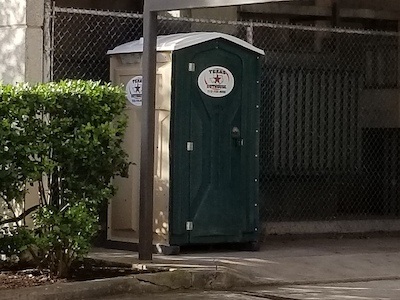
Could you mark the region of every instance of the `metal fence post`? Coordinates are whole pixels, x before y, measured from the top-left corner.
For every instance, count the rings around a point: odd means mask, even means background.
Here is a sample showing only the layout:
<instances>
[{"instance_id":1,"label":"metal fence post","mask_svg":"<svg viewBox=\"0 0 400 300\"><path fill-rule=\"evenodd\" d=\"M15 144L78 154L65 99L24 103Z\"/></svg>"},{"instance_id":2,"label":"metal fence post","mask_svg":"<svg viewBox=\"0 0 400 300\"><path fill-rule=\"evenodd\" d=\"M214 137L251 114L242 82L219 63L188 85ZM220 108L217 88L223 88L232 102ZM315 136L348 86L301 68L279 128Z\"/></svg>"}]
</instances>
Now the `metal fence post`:
<instances>
[{"instance_id":1,"label":"metal fence post","mask_svg":"<svg viewBox=\"0 0 400 300\"><path fill-rule=\"evenodd\" d=\"M254 29L253 22L254 21L250 20L250 24L246 27L246 41L251 44L255 43L254 42Z\"/></svg>"},{"instance_id":2,"label":"metal fence post","mask_svg":"<svg viewBox=\"0 0 400 300\"><path fill-rule=\"evenodd\" d=\"M398 21L398 33L397 54L398 52L397 59L398 68L397 75L397 88L400 89L400 21Z\"/></svg>"},{"instance_id":3,"label":"metal fence post","mask_svg":"<svg viewBox=\"0 0 400 300\"><path fill-rule=\"evenodd\" d=\"M44 6L44 13L43 36L43 59L42 82L48 82L52 80L52 57L53 53L52 49L53 33L52 27L54 23L53 14L54 6L51 0L46 0Z\"/></svg>"}]
</instances>

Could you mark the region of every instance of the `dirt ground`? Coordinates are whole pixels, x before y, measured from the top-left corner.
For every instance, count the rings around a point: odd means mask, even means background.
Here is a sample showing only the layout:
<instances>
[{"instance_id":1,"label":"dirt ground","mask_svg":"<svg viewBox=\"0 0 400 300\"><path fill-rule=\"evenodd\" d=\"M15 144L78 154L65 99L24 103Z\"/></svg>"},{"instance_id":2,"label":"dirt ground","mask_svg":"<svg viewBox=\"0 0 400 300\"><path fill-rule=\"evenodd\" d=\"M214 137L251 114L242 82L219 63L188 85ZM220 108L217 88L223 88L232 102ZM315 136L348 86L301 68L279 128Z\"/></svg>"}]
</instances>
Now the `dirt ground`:
<instances>
[{"instance_id":1,"label":"dirt ground","mask_svg":"<svg viewBox=\"0 0 400 300\"><path fill-rule=\"evenodd\" d=\"M0 264L0 290L47 285L59 282L75 281L79 281L114 277L141 273L141 271L134 269L127 265L119 264L111 264L107 262L90 259L85 259L84 261L75 263L73 266L70 276L65 279L55 278L51 278L50 274L48 270L40 270L24 265L18 265Z\"/></svg>"},{"instance_id":2,"label":"dirt ground","mask_svg":"<svg viewBox=\"0 0 400 300\"><path fill-rule=\"evenodd\" d=\"M43 273L37 270L33 269L25 269L27 270L15 271L0 271L0 290L7 289L13 289L17 288L38 286L50 284L57 282L67 281L64 279L54 279L50 278L49 274Z\"/></svg>"}]
</instances>

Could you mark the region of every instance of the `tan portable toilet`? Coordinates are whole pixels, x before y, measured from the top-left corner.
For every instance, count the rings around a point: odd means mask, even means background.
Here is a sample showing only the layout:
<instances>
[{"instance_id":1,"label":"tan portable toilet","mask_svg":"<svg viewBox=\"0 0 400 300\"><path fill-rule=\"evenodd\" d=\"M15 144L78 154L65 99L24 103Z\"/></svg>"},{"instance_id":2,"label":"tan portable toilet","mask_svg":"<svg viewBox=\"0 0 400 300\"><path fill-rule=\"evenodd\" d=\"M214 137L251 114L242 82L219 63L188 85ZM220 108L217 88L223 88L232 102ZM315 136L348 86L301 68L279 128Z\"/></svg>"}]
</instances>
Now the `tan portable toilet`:
<instances>
[{"instance_id":1,"label":"tan portable toilet","mask_svg":"<svg viewBox=\"0 0 400 300\"><path fill-rule=\"evenodd\" d=\"M260 57L263 51L233 36L212 32L195 32L157 37L155 154L153 243L162 251L168 253L179 251L179 246L189 244L238 242L253 243L258 240L258 136ZM117 46L107 53L110 57L110 74L112 83L125 85L127 101L126 112L129 118L124 145L130 161L129 178L117 178L114 182L118 190L115 196L109 204L107 240L115 242L138 243L139 217L139 200L142 94L142 61L143 39ZM195 108L203 105L212 112L210 117L200 118L202 108ZM187 132L194 132L194 137L185 136ZM214 115L222 122L217 125Z\"/></svg>"},{"instance_id":2,"label":"tan portable toilet","mask_svg":"<svg viewBox=\"0 0 400 300\"><path fill-rule=\"evenodd\" d=\"M116 178L113 183L117 188L117 193L109 204L108 215L108 229L107 238L111 241L133 243L138 243L139 229L139 196L140 174L141 130L141 123L142 103L141 99L142 87L142 55L143 47L142 40L130 42L107 52L110 56L110 78L113 84L124 84L127 95L127 105L125 113L128 117L128 125L125 136L124 145L124 150L128 153L131 164L129 170L129 178ZM172 56L170 50L162 51L157 52L156 91L155 163L154 196L154 231L153 242L158 245L168 245L168 214L169 192L169 148L171 97L171 72Z\"/></svg>"}]
</instances>

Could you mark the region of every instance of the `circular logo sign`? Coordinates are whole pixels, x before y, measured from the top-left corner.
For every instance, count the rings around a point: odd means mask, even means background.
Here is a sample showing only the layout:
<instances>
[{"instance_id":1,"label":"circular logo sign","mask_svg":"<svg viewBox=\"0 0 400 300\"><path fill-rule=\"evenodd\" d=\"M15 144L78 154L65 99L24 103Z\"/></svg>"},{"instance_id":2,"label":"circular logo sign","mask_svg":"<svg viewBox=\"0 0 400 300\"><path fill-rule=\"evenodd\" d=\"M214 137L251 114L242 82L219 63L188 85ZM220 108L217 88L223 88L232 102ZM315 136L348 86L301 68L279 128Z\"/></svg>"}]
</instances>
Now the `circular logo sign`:
<instances>
[{"instance_id":1,"label":"circular logo sign","mask_svg":"<svg viewBox=\"0 0 400 300\"><path fill-rule=\"evenodd\" d=\"M129 102L136 106L142 106L142 76L136 76L129 80L129 81L126 86L126 95Z\"/></svg>"},{"instance_id":2,"label":"circular logo sign","mask_svg":"<svg viewBox=\"0 0 400 300\"><path fill-rule=\"evenodd\" d=\"M211 97L223 97L229 94L233 90L234 84L234 78L232 73L228 69L221 66L212 66L207 68L201 72L198 78L198 85L201 91L205 94Z\"/></svg>"}]
</instances>

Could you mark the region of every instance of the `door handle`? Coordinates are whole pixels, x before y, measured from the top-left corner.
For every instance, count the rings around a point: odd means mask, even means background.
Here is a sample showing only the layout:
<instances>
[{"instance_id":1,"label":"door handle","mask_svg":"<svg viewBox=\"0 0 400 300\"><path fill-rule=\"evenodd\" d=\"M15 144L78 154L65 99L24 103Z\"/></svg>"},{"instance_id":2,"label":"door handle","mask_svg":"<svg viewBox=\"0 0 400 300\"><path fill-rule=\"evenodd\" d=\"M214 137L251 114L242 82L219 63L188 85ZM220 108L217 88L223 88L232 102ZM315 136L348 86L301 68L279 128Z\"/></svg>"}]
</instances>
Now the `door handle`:
<instances>
[{"instance_id":1,"label":"door handle","mask_svg":"<svg viewBox=\"0 0 400 300\"><path fill-rule=\"evenodd\" d=\"M231 132L231 136L234 141L235 145L240 147L241 146L245 145L244 144L243 138L241 138L241 133L239 128L235 126L235 127L232 128Z\"/></svg>"}]
</instances>

